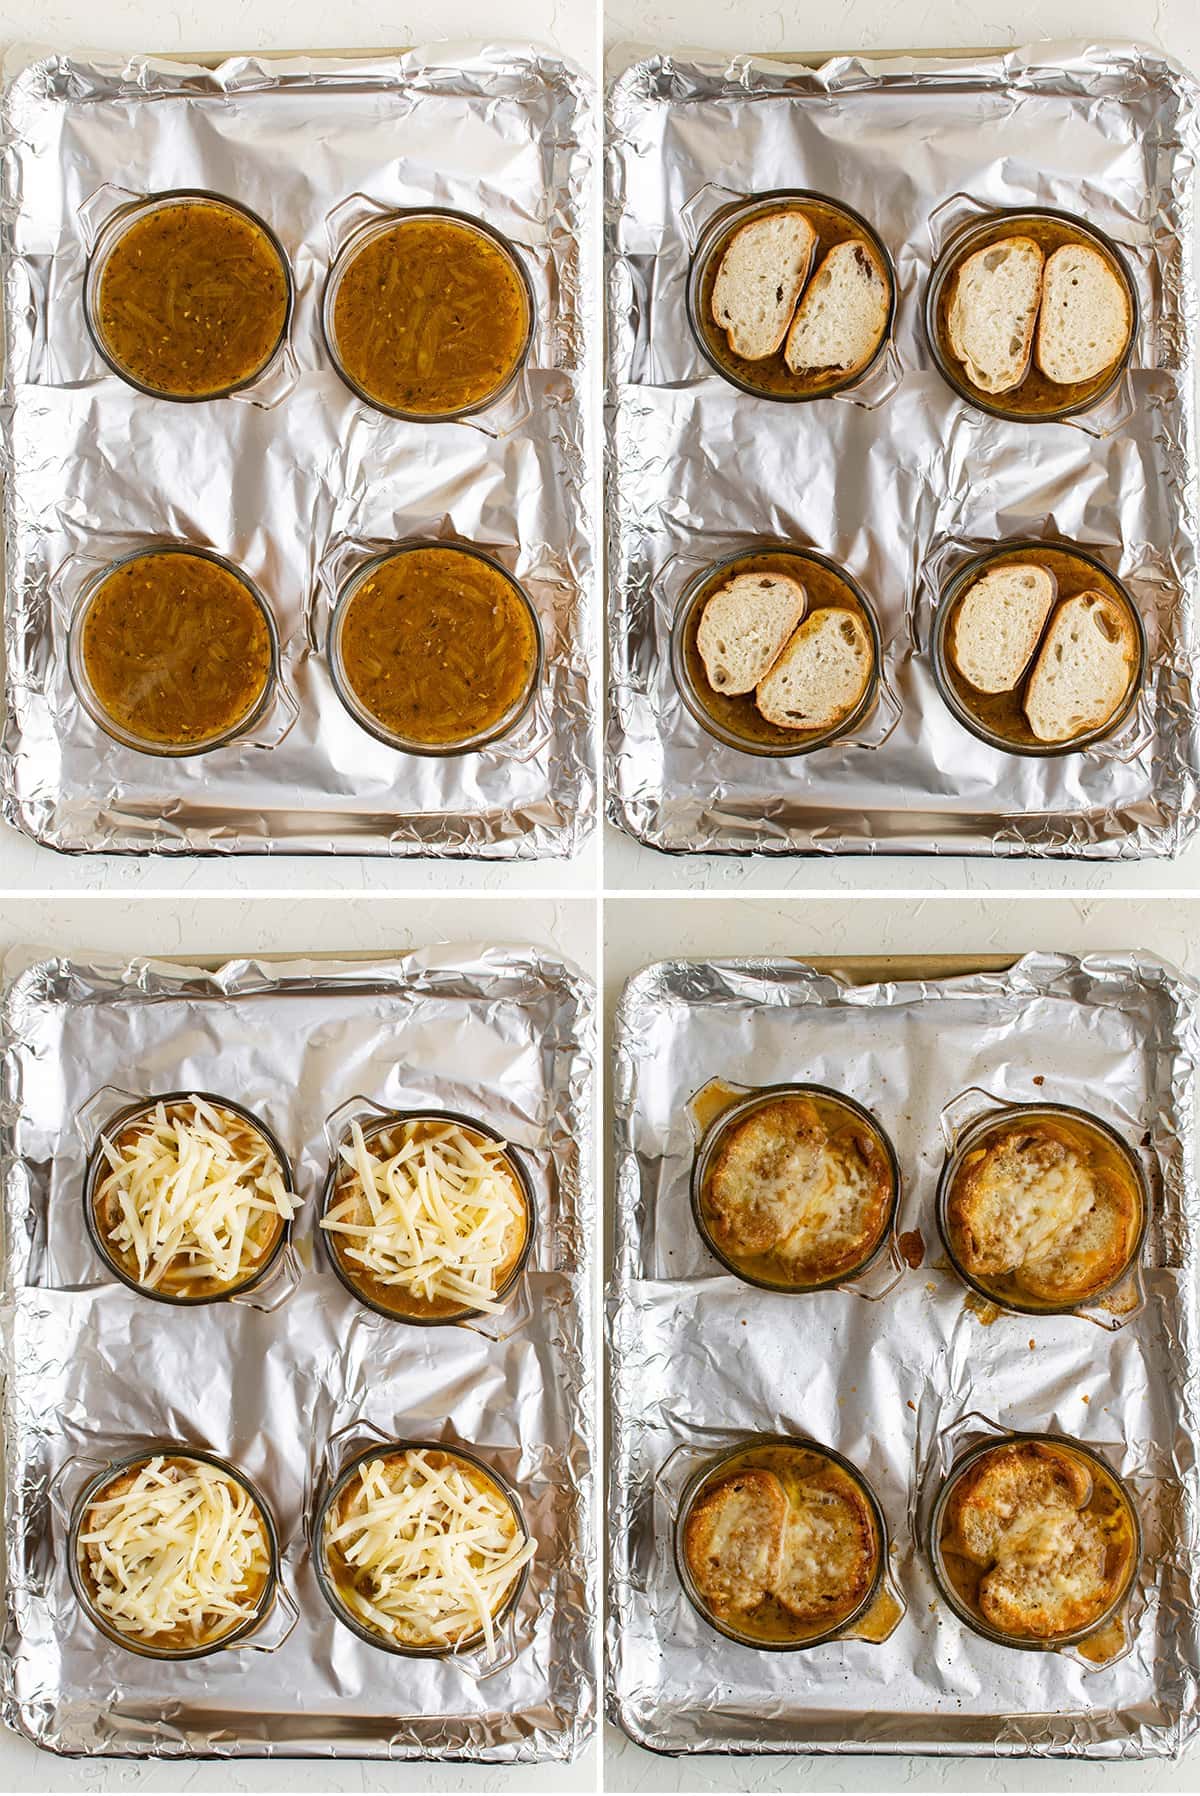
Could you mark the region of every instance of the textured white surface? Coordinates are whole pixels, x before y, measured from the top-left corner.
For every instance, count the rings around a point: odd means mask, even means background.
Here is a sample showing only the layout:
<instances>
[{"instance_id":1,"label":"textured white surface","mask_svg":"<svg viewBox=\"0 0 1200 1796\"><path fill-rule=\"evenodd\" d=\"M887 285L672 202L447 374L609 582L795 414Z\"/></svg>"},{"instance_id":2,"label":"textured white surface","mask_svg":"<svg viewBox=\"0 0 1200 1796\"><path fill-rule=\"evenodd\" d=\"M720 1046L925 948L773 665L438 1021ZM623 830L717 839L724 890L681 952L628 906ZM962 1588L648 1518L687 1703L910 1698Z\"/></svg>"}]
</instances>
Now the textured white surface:
<instances>
[{"instance_id":1,"label":"textured white surface","mask_svg":"<svg viewBox=\"0 0 1200 1796\"><path fill-rule=\"evenodd\" d=\"M519 909L485 898L396 899L296 897L286 905L237 897L140 899L90 896L0 899L0 956L17 943L63 955L101 950L133 955L208 956L365 952L388 954L443 941L520 941L561 953L596 977L595 911L590 903L526 898ZM547 1792L595 1790L598 1755L593 1747L576 1765L500 1768L309 1761L158 1764L130 1761L57 1759L0 1727L0 1790L27 1791L456 1791Z\"/></svg>"},{"instance_id":2,"label":"textured white surface","mask_svg":"<svg viewBox=\"0 0 1200 1796\"><path fill-rule=\"evenodd\" d=\"M639 968L658 959L768 954L789 956L927 953L1017 953L1034 948L1078 953L1140 947L1200 976L1200 899L995 898L985 903L932 897L902 899L862 897L852 904L836 899L733 898L686 904L615 898L605 904L605 1005L608 1018L626 980ZM605 1742L607 1788L616 1791L752 1791L796 1789L819 1791L1200 1791L1200 1760L1194 1754L1180 1764L1110 1765L1021 1760L812 1758L742 1760L706 1755L674 1760L647 1753L609 1727Z\"/></svg>"},{"instance_id":3,"label":"textured white surface","mask_svg":"<svg viewBox=\"0 0 1200 1796\"><path fill-rule=\"evenodd\" d=\"M560 51L594 72L597 64L597 14L594 0L409 0L397 8L378 0L351 0L333 9L315 0L253 0L184 0L161 7L150 0L30 0L0 0L0 49L31 43L53 47L182 52L186 51L402 48L427 42L506 39L534 42ZM480 890L593 891L600 859L595 836L574 860L515 865L446 861L437 863L351 857L218 857L203 860L109 856L60 857L0 823L0 889L114 890L126 892L260 890Z\"/></svg>"},{"instance_id":4,"label":"textured white surface","mask_svg":"<svg viewBox=\"0 0 1200 1796\"><path fill-rule=\"evenodd\" d=\"M1200 14L1193 0L1159 0L1140 8L1124 0L1007 0L1003 6L981 0L831 0L827 6L792 9L763 0L605 0L605 39L610 54L622 44L771 52L873 50L1021 45L1042 40L1136 40L1162 47L1193 70L1200 68ZM760 890L855 890L920 888L929 890L1184 889L1200 887L1200 839L1178 860L1100 866L1081 862L998 861L980 858L823 856L809 859L663 856L608 826L604 844L605 882L608 889L683 888L721 893Z\"/></svg>"}]
</instances>

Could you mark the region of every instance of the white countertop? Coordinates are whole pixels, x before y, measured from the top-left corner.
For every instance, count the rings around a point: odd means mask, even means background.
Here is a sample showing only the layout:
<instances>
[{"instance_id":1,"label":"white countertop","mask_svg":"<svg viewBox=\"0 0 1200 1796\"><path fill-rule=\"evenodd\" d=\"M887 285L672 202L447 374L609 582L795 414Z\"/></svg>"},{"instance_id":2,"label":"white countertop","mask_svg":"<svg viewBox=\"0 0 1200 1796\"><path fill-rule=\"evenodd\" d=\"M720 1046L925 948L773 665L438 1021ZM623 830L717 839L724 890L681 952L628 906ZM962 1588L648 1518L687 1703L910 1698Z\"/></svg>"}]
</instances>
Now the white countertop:
<instances>
[{"instance_id":1,"label":"white countertop","mask_svg":"<svg viewBox=\"0 0 1200 1796\"><path fill-rule=\"evenodd\" d=\"M120 896L0 898L0 959L15 945L27 945L63 956L98 951L171 957L359 953L367 951L385 956L440 942L521 942L557 952L596 977L595 909L589 903L525 898L518 913L494 901L453 896L409 900L296 896L286 905L235 897L145 899L132 903ZM287 1791L586 1792L597 1788L598 1752L594 1746L575 1764L515 1768L314 1760L163 1763L107 1759L65 1760L46 1754L0 1726L0 1791Z\"/></svg>"},{"instance_id":2,"label":"white countertop","mask_svg":"<svg viewBox=\"0 0 1200 1796\"><path fill-rule=\"evenodd\" d=\"M627 979L639 968L660 959L776 955L996 954L1039 949L1085 953L1141 947L1200 977L1200 899L995 898L986 903L937 897L902 899L884 896L843 899L724 898L688 903L614 897L606 902L604 966L605 1006L608 1019ZM1008 1759L827 1757L742 1759L703 1754L673 1760L641 1750L610 1726L605 1737L607 1789L642 1792L803 1790L808 1791L1200 1791L1200 1756L1193 1754L1181 1763L1107 1764Z\"/></svg>"}]
</instances>

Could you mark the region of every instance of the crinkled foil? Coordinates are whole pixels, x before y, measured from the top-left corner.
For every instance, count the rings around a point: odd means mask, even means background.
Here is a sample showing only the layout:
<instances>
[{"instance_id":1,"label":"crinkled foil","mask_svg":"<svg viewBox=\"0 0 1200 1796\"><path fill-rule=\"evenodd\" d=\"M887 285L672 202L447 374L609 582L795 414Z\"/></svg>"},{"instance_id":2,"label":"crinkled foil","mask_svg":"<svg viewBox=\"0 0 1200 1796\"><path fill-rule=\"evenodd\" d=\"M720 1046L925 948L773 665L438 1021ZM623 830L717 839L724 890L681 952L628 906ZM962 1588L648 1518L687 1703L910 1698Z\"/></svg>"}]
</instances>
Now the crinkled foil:
<instances>
[{"instance_id":1,"label":"crinkled foil","mask_svg":"<svg viewBox=\"0 0 1200 1796\"><path fill-rule=\"evenodd\" d=\"M1176 854L1200 821L1200 704L1197 694L1195 449L1193 403L1197 310L1193 269L1193 177L1198 137L1196 83L1159 51L1073 44L948 59L931 56L835 57L816 69L785 60L652 55L624 71L610 92L607 220L609 333L608 476L612 698L609 737L612 818L651 847L688 852L933 852L1126 858ZM1075 424L1010 425L967 407L936 372L923 333L923 300L938 224L931 215L958 194L989 207L1045 205L1083 214L1119 244L1131 264L1144 314L1128 389L1132 415L1104 439ZM937 694L928 658L929 572L948 548L964 553L1003 538L1048 534L1090 545L1128 582L1149 629L1153 671L1139 722L1112 749L1034 761L995 751L961 728ZM741 194L793 186L827 192L872 220L892 253L898 276L899 387L872 410L845 398L789 406L745 396L710 370L689 332L684 301L690 245L682 210L711 182ZM903 708L896 731L877 749L843 746L780 762L723 748L688 715L670 673L669 634L682 556L707 562L765 535L825 550L858 578L880 612L886 675Z\"/></svg>"},{"instance_id":2,"label":"crinkled foil","mask_svg":"<svg viewBox=\"0 0 1200 1796\"><path fill-rule=\"evenodd\" d=\"M617 1014L615 1056L617 1255L610 1316L612 1368L610 1707L613 1718L638 1742L663 1751L1050 1754L1106 1758L1175 1756L1195 1734L1200 1713L1200 1507L1196 1234L1200 1213L1193 1152L1200 988L1145 954L1073 956L1031 953L1004 972L857 986L792 961L663 962L630 981ZM917 1537L919 1484L957 1425L975 1412L1008 1429L1057 1429L1100 1447L1130 1482L1147 1534L1141 1597L1128 1656L1100 1670L1064 1654L994 1647L962 1625L939 1597ZM943 1105L974 1084L1006 1100L1060 1100L1097 1111L1144 1153L1157 1193L1145 1254L1148 1300L1143 1313L1112 1334L1079 1317L979 1319L944 1260L934 1218ZM908 1614L884 1646L847 1642L796 1654L758 1653L725 1641L688 1606L674 1570L663 1467L680 1446L713 1450L742 1431L805 1432L845 1453L870 1479L887 1515ZM865 1102L892 1136L904 1176L900 1227L924 1238L924 1262L878 1302L841 1291L792 1298L760 1292L725 1274L703 1250L688 1207L693 1138L685 1106L713 1076L752 1085L798 1080L824 1082Z\"/></svg>"},{"instance_id":3,"label":"crinkled foil","mask_svg":"<svg viewBox=\"0 0 1200 1796\"><path fill-rule=\"evenodd\" d=\"M67 1754L340 1756L529 1762L573 1757L594 1728L595 1543L591 1506L593 1351L589 1269L593 1214L590 1149L591 987L574 967L536 952L467 946L379 963L233 962L214 972L151 961L40 962L16 974L0 1012L4 1079L0 1131L6 1226L4 1295L7 1598L1 1661L4 1719L39 1744ZM399 1659L364 1644L334 1619L318 1590L304 1539L305 1488L326 1438L361 1416L390 1434L472 1445L512 1477L539 1545L518 1611L515 1662L477 1682L453 1662ZM65 1575L62 1528L46 1489L66 1459L124 1439L166 1434L228 1454L263 1490L281 1525L284 1581L301 1608L297 1630L271 1655L236 1649L186 1664L160 1665L107 1644L77 1610ZM336 1105L359 1093L388 1105L433 1104L490 1120L521 1153L533 1177L540 1221L528 1278L531 1318L502 1343L460 1326L432 1330L381 1323L344 1291L315 1240L315 1209L329 1159L321 1122ZM83 1229L81 1192L86 1146L72 1120L81 1101L107 1080L143 1092L200 1087L239 1098L261 1113L292 1157L303 1207L295 1235L304 1272L298 1290L271 1315L234 1302L183 1310L151 1301L102 1276Z\"/></svg>"},{"instance_id":4,"label":"crinkled foil","mask_svg":"<svg viewBox=\"0 0 1200 1796\"><path fill-rule=\"evenodd\" d=\"M595 785L590 736L590 593L593 565L589 448L596 280L590 243L593 104L589 79L557 56L521 46L435 47L398 56L233 58L212 69L163 59L46 54L13 70L3 109L3 193L0 209L7 347L1 463L6 474L8 715L0 767L3 815L39 840L62 850L463 855L510 859L573 853L591 826ZM507 741L477 754L439 759L400 755L361 729L341 705L309 626L322 624L319 571L338 542L377 548L405 537L451 534L493 549L527 587L546 634L547 670L533 710ZM369 410L337 377L321 339L320 300L331 255L327 215L357 192L388 208L436 204L483 217L517 244L533 280L539 321L527 369L528 417L500 436L492 419L418 426ZM283 680L300 710L288 737L269 749L242 742L191 759L165 760L122 748L94 725L74 697L66 665L67 598L52 589L67 558L92 551L108 561L148 537L166 536L215 548L247 571L273 607L283 641ZM240 199L273 226L292 262L297 294L292 346L300 371L292 390L268 406L244 397L196 406L145 398L107 370L85 331L82 292L87 248L79 207L106 182L140 192L202 187Z\"/></svg>"}]
</instances>

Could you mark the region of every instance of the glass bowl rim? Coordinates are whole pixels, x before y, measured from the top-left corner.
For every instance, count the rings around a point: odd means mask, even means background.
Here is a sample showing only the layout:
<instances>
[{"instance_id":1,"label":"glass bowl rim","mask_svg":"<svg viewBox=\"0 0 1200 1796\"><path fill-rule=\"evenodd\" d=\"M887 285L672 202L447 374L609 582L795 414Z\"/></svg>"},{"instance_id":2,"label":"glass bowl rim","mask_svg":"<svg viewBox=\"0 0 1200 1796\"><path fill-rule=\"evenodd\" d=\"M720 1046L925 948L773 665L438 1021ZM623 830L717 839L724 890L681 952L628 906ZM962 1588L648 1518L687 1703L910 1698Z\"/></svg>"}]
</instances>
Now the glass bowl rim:
<instances>
[{"instance_id":1,"label":"glass bowl rim","mask_svg":"<svg viewBox=\"0 0 1200 1796\"><path fill-rule=\"evenodd\" d=\"M288 340L295 310L295 279L288 255L273 228L247 204L215 190L200 188L175 188L131 198L108 215L101 225L86 260L83 283L85 324L93 345L110 370L131 387L146 396L180 404L205 403L227 398L253 387L273 365ZM217 205L238 214L266 238L277 258L285 282L285 309L280 331L270 352L251 373L219 389L199 394L179 394L145 384L120 364L107 346L94 312L99 300L98 290L109 257L131 225L160 208L188 203Z\"/></svg>"}]
</instances>

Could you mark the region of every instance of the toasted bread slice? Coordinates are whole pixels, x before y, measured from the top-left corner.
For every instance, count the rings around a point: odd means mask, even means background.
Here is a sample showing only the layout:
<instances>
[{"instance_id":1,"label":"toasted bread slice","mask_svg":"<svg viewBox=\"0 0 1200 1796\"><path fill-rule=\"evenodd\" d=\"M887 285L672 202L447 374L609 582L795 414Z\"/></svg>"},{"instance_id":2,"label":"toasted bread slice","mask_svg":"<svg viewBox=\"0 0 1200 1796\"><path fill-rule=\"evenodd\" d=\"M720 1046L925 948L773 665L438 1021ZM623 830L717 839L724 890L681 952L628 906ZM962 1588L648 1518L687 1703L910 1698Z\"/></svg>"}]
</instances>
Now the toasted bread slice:
<instances>
[{"instance_id":1,"label":"toasted bread slice","mask_svg":"<svg viewBox=\"0 0 1200 1796\"><path fill-rule=\"evenodd\" d=\"M1018 1282L1036 1300L1060 1303L1085 1300L1115 1282L1128 1262L1136 1238L1138 1215L1132 1192L1111 1178L1097 1177L1094 1202L1078 1219L1073 1228L1053 1240L1042 1253L1027 1258L1018 1271Z\"/></svg>"},{"instance_id":2,"label":"toasted bread slice","mask_svg":"<svg viewBox=\"0 0 1200 1796\"><path fill-rule=\"evenodd\" d=\"M887 324L890 289L877 255L867 241L857 237L834 246L824 258L808 286L786 339L785 358L792 371L835 369L853 373L866 366L877 351Z\"/></svg>"},{"instance_id":3,"label":"toasted bread slice","mask_svg":"<svg viewBox=\"0 0 1200 1796\"><path fill-rule=\"evenodd\" d=\"M1003 1445L981 1455L959 1480L951 1498L949 1519L958 1550L976 1563L987 1565L1015 1550L1036 1518L1051 1509L1073 1513L1086 1505L1092 1494L1092 1477L1084 1461L1043 1443Z\"/></svg>"},{"instance_id":4,"label":"toasted bread slice","mask_svg":"<svg viewBox=\"0 0 1200 1796\"><path fill-rule=\"evenodd\" d=\"M1094 380L1119 359L1126 349L1132 326L1132 312L1128 292L1106 258L1098 251L1086 245L1068 244L1054 251L1046 261L1035 351L1038 368L1052 381L1067 386Z\"/></svg>"},{"instance_id":5,"label":"toasted bread slice","mask_svg":"<svg viewBox=\"0 0 1200 1796\"><path fill-rule=\"evenodd\" d=\"M961 1263L969 1274L985 1278L1010 1274L1029 1260L1047 1252L1071 1233L1095 1202L1095 1183L1076 1151L1051 1131L1036 1125L1020 1125L967 1155L951 1190L946 1216Z\"/></svg>"},{"instance_id":6,"label":"toasted bread slice","mask_svg":"<svg viewBox=\"0 0 1200 1796\"><path fill-rule=\"evenodd\" d=\"M1043 252L1033 239L1015 235L988 245L966 258L956 274L947 320L950 346L972 384L989 394L1000 394L1019 386L1028 372L1041 292Z\"/></svg>"},{"instance_id":7,"label":"toasted bread slice","mask_svg":"<svg viewBox=\"0 0 1200 1796\"><path fill-rule=\"evenodd\" d=\"M720 1479L699 1498L690 1511L684 1530L684 1555L697 1590L717 1614L750 1610L762 1601L779 1580L788 1503L782 1484L772 1471L751 1467Z\"/></svg>"},{"instance_id":8,"label":"toasted bread slice","mask_svg":"<svg viewBox=\"0 0 1200 1796\"><path fill-rule=\"evenodd\" d=\"M716 325L725 330L732 352L745 360L758 361L774 355L783 343L812 264L818 234L802 212L795 210L783 210L753 219L738 229L723 253L712 291L711 308Z\"/></svg>"},{"instance_id":9,"label":"toasted bread slice","mask_svg":"<svg viewBox=\"0 0 1200 1796\"><path fill-rule=\"evenodd\" d=\"M768 1102L728 1129L716 1155L708 1185L707 1199L714 1236L724 1251L737 1255L768 1253L793 1230L803 1214L810 1190L821 1177L826 1133L815 1106L806 1097L786 1096Z\"/></svg>"},{"instance_id":10,"label":"toasted bread slice","mask_svg":"<svg viewBox=\"0 0 1200 1796\"><path fill-rule=\"evenodd\" d=\"M875 1568L874 1530L866 1501L847 1479L818 1472L792 1492L783 1540L782 1567L773 1592L781 1605L801 1621L820 1621L846 1615L866 1596Z\"/></svg>"},{"instance_id":11,"label":"toasted bread slice","mask_svg":"<svg viewBox=\"0 0 1200 1796\"><path fill-rule=\"evenodd\" d=\"M806 611L807 597L803 584L787 576L768 572L750 572L737 575L707 600L698 626L697 644L709 683L715 692L736 695L752 691L774 664Z\"/></svg>"},{"instance_id":12,"label":"toasted bread slice","mask_svg":"<svg viewBox=\"0 0 1200 1796\"><path fill-rule=\"evenodd\" d=\"M1067 742L1103 727L1116 714L1126 697L1138 662L1138 638L1135 624L1125 604L1098 591L1087 591L1062 602L1053 614L1025 693L1024 710L1034 736L1045 742Z\"/></svg>"},{"instance_id":13,"label":"toasted bread slice","mask_svg":"<svg viewBox=\"0 0 1200 1796\"><path fill-rule=\"evenodd\" d=\"M979 1583L979 1606L986 1619L1006 1634L1044 1639L1073 1632L1098 1619L1114 1598L1119 1575L1109 1568L1107 1546L1101 1529L1091 1517L1054 1507L1030 1516L1030 1528L1021 1546L1000 1559Z\"/></svg>"},{"instance_id":14,"label":"toasted bread slice","mask_svg":"<svg viewBox=\"0 0 1200 1796\"><path fill-rule=\"evenodd\" d=\"M888 1216L893 1182L892 1170L878 1141L865 1131L850 1138L831 1141L822 1148L819 1172L808 1185L797 1223L775 1250L797 1283L831 1279L861 1263L878 1242Z\"/></svg>"},{"instance_id":15,"label":"toasted bread slice","mask_svg":"<svg viewBox=\"0 0 1200 1796\"><path fill-rule=\"evenodd\" d=\"M860 616L849 608L827 607L813 611L794 633L773 668L757 686L756 705L766 720L782 728L806 731L829 729L851 714L864 695L873 674L873 653L870 635Z\"/></svg>"},{"instance_id":16,"label":"toasted bread slice","mask_svg":"<svg viewBox=\"0 0 1200 1796\"><path fill-rule=\"evenodd\" d=\"M950 629L949 654L958 671L976 690L991 694L1014 690L1031 663L1056 596L1057 582L1047 570L1034 563L1012 563L992 569L970 587L958 605Z\"/></svg>"}]
</instances>

